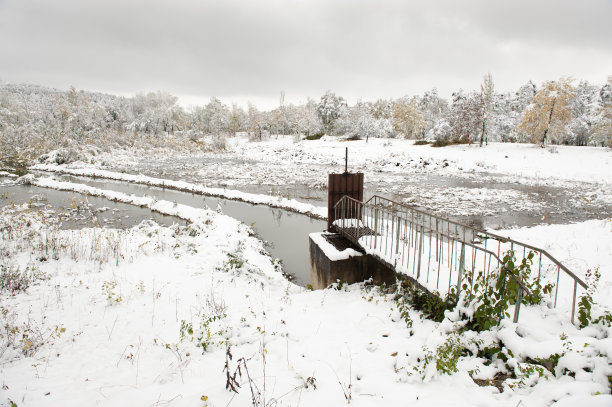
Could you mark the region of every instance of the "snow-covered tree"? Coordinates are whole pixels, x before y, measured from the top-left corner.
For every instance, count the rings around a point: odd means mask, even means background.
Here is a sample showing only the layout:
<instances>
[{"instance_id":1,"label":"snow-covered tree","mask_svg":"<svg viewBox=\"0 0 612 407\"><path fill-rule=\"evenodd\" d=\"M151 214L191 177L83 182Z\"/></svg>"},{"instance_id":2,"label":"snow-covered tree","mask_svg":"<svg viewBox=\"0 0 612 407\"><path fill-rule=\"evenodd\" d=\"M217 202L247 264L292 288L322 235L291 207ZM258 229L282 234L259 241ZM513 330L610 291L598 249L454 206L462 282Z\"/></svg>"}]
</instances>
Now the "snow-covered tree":
<instances>
[{"instance_id":1,"label":"snow-covered tree","mask_svg":"<svg viewBox=\"0 0 612 407\"><path fill-rule=\"evenodd\" d=\"M204 132L208 134L219 135L224 133L228 130L229 108L216 97L212 97L209 103L205 106L203 114L204 126Z\"/></svg>"},{"instance_id":2,"label":"snow-covered tree","mask_svg":"<svg viewBox=\"0 0 612 407\"><path fill-rule=\"evenodd\" d=\"M339 118L342 113L343 109L347 108L347 103L343 98L328 90L321 98L317 107L317 111L326 132L333 135L335 132L334 125L335 121Z\"/></svg>"},{"instance_id":3,"label":"snow-covered tree","mask_svg":"<svg viewBox=\"0 0 612 407\"><path fill-rule=\"evenodd\" d=\"M484 77L483 83L481 85L481 116L480 120L482 124L482 128L480 140L480 145L482 148L483 142L488 143L487 133L489 130L490 124L492 121L492 117L494 110L494 100L495 96L494 91L494 85L491 73L487 73Z\"/></svg>"},{"instance_id":4,"label":"snow-covered tree","mask_svg":"<svg viewBox=\"0 0 612 407\"><path fill-rule=\"evenodd\" d=\"M248 101L247 120L247 131L251 137L256 137L259 141L263 140L263 132L265 125L265 119L263 114L259 111L255 105Z\"/></svg>"},{"instance_id":5,"label":"snow-covered tree","mask_svg":"<svg viewBox=\"0 0 612 407\"><path fill-rule=\"evenodd\" d=\"M341 114L337 124L337 131L346 134L350 134L367 140L371 137L387 137L392 134L391 119L381 118L377 119L371 114L372 108L370 103L359 101L352 107L346 107L341 110Z\"/></svg>"},{"instance_id":6,"label":"snow-covered tree","mask_svg":"<svg viewBox=\"0 0 612 407\"><path fill-rule=\"evenodd\" d=\"M421 97L417 97L419 107L424 116L425 124L424 133L428 133L439 121L443 120L448 111L448 102L439 96L436 88L434 88L429 91L426 91Z\"/></svg>"},{"instance_id":7,"label":"snow-covered tree","mask_svg":"<svg viewBox=\"0 0 612 407\"><path fill-rule=\"evenodd\" d=\"M540 143L544 147L548 140L556 143L565 136L567 126L571 120L571 111L568 104L574 96L575 92L571 78L562 78L557 81L547 81L534 97L524 113L523 119L519 127L520 130L528 135L534 143Z\"/></svg>"},{"instance_id":8,"label":"snow-covered tree","mask_svg":"<svg viewBox=\"0 0 612 407\"><path fill-rule=\"evenodd\" d=\"M569 102L572 118L568 126L566 136L559 141L564 144L584 146L590 143L594 125L600 121L602 102L599 90L596 86L592 86L586 81L581 81L577 86L575 90L575 95Z\"/></svg>"},{"instance_id":9,"label":"snow-covered tree","mask_svg":"<svg viewBox=\"0 0 612 407\"><path fill-rule=\"evenodd\" d=\"M237 103L232 103L232 108L228 116L228 129L231 135L235 136L237 132L242 131L245 127L248 119L246 114L243 109L236 104Z\"/></svg>"},{"instance_id":10,"label":"snow-covered tree","mask_svg":"<svg viewBox=\"0 0 612 407\"><path fill-rule=\"evenodd\" d=\"M319 116L317 112L317 105L315 101L309 98L305 104L296 108L297 121L296 122L296 131L299 133L304 134L308 137L313 133L321 131L323 127Z\"/></svg>"},{"instance_id":11,"label":"snow-covered tree","mask_svg":"<svg viewBox=\"0 0 612 407\"><path fill-rule=\"evenodd\" d=\"M409 99L405 98L395 101L393 112L393 125L394 129L408 139L423 138L425 134L424 131L426 124L424 116L419 107L416 98Z\"/></svg>"},{"instance_id":12,"label":"snow-covered tree","mask_svg":"<svg viewBox=\"0 0 612 407\"><path fill-rule=\"evenodd\" d=\"M482 97L480 93L471 92L466 94L461 90L452 94L452 103L448 117L451 128L451 141L458 143L468 143L475 142L482 129Z\"/></svg>"}]
</instances>

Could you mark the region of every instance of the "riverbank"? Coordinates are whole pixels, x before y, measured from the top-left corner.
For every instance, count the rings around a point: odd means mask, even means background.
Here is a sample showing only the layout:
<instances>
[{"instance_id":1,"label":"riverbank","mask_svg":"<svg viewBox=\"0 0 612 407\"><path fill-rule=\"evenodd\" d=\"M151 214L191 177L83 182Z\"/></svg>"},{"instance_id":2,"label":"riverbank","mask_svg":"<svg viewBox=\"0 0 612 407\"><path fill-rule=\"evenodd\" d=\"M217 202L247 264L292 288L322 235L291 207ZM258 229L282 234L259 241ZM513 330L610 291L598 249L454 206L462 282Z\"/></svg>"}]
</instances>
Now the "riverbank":
<instances>
[{"instance_id":1,"label":"riverbank","mask_svg":"<svg viewBox=\"0 0 612 407\"><path fill-rule=\"evenodd\" d=\"M365 173L365 197L377 194L468 223L495 229L552 223L557 224L612 217L612 183L608 174L612 173L611 150L603 148L556 146L546 149L528 144L493 143L485 147L458 145L441 148L413 144L413 140L379 139L344 141L333 138L296 141L294 136L276 136L261 142L249 141L247 136L227 138L227 151L191 154L167 152L143 155L137 150L118 150L89 157L87 163L77 162L60 168L84 171L102 170L136 176L174 180L224 190L238 190L255 195L283 198L321 208L326 206L327 173L344 171L344 149L349 147L349 171Z\"/></svg>"},{"instance_id":2,"label":"riverbank","mask_svg":"<svg viewBox=\"0 0 612 407\"><path fill-rule=\"evenodd\" d=\"M248 227L212 210L190 208L169 202L146 202L114 192L105 194L112 198L154 205L190 220L189 226L162 227L148 221L126 231L92 228L75 231L55 230L42 214L25 207L2 207L0 221L3 230L16 231L0 240L4 267L28 271L29 287L2 292L3 326L15 332L2 353L3 397L21 406L46 404L77 405L87 404L114 405L125 403L216 406L257 404L297 405L344 404L363 406L405 403L407 399L424 406L449 404L468 399L467 405L548 406L555 402L604 405L612 400L607 394L612 348L610 327L596 326L580 329L554 310L526 307L519 325L505 320L499 328L481 332L466 331L456 336L462 324L456 313L448 313L442 322L433 322L410 308L404 316L392 294L365 285L339 286L312 292L296 286L285 280ZM612 262L608 236L612 225L605 221L592 221L587 224L567 225L563 231L554 226L509 231L515 237L533 235L557 244L554 250L568 253L581 267L611 270ZM455 340L468 351L457 356L457 372L441 373L427 358L438 354ZM492 363L477 351L500 342L514 355L505 363L498 359ZM610 281L606 276L600 283L594 315L609 308ZM558 354L560 359L552 371L530 371L530 360ZM499 373L515 376L490 387ZM529 316L546 313L545 323ZM55 180L47 186L68 187Z\"/></svg>"}]
</instances>

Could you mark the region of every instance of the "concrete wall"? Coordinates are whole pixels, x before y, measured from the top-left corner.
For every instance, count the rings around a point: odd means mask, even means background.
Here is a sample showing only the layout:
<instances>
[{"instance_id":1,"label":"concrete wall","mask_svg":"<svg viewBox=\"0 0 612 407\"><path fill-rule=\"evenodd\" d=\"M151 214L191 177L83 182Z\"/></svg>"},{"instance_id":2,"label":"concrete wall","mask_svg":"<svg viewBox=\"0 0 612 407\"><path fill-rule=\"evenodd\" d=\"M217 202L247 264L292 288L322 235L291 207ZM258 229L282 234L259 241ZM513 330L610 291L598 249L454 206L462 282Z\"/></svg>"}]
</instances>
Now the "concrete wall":
<instances>
[{"instance_id":1,"label":"concrete wall","mask_svg":"<svg viewBox=\"0 0 612 407\"><path fill-rule=\"evenodd\" d=\"M391 284L395 282L395 272L381 263L371 256L366 254L350 257L348 259L332 261L328 258L323 250L309 237L311 285L313 289L322 289L339 280L343 283L350 284L364 281L372 277L374 284L380 284L384 283Z\"/></svg>"}]
</instances>

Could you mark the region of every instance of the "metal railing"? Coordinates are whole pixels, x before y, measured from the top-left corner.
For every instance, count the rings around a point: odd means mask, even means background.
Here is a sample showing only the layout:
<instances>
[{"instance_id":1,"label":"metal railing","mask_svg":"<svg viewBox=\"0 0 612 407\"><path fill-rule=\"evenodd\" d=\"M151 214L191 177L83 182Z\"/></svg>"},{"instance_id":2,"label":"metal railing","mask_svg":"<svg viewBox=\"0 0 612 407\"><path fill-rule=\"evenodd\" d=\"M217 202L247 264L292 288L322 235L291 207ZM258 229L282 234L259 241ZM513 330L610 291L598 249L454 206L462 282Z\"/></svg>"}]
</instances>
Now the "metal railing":
<instances>
[{"instance_id":1,"label":"metal railing","mask_svg":"<svg viewBox=\"0 0 612 407\"><path fill-rule=\"evenodd\" d=\"M337 231L398 272L408 275L430 292L448 293L454 287L458 295L466 282L472 290L476 273L480 270L486 279L493 270L505 269L503 256L511 250L517 265L524 261L530 262L532 271L537 267L536 281L541 288L546 284L552 284L554 293L549 305L557 308L560 286L563 293L569 285L573 285L573 296L571 304L571 321L574 321L578 288L586 290L586 284L572 272L546 251L537 247L437 216L422 210L395 202L379 196L374 196L364 203L346 196L334 206L335 220L333 226ZM512 273L506 273L514 278L518 285L514 320L517 322L521 299L527 290ZM466 275L470 275L470 281L462 281Z\"/></svg>"}]
</instances>

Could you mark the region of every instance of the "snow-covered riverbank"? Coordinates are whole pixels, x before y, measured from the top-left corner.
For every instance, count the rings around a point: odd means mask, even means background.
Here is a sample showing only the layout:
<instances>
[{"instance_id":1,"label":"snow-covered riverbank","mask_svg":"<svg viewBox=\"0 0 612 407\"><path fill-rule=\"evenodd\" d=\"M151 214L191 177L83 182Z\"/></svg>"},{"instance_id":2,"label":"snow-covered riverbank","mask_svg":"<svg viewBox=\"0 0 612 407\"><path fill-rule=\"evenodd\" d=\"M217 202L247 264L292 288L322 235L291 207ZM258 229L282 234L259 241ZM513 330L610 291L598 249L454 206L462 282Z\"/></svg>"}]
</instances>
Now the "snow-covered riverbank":
<instances>
[{"instance_id":1,"label":"snow-covered riverbank","mask_svg":"<svg viewBox=\"0 0 612 407\"><path fill-rule=\"evenodd\" d=\"M412 404L427 406L452 405L489 406L607 406L612 404L609 381L612 374L612 328L604 322L581 328L569 322L569 316L540 305L523 307L518 325L504 319L500 326L479 332L467 329L459 311L447 312L439 323L397 302L395 293L361 284L310 291L287 281L251 228L216 211L43 177L22 179L43 187L80 192L146 208L186 220L189 225L164 227L148 221L127 230L95 228L62 231L46 214L26 205L0 208L1 326L0 372L3 380L0 402L5 405L184 405L188 406L345 405L370 406ZM610 171L609 150L588 148L576 154L559 146L556 152L523 145L490 146L484 149L466 146L437 149L396 140L294 142L283 137L264 143L248 143L240 138L230 140L230 151L207 165L175 169L170 180L136 173L111 171L135 158L129 156L101 157L93 164L76 163L68 166L45 164L35 168L49 172L100 177L287 208L297 212L324 217L326 209L294 200L203 186L205 177L224 177L228 185L241 185L241 181L280 183L293 179L311 187L324 185L320 175L341 166L345 145L351 146L350 166L384 186L410 176L446 174L482 183L481 191L487 189L494 169L501 169L507 181L595 191L576 200L605 209L612 183L603 173ZM612 219L596 219L570 224L508 229L496 232L544 248L582 277L597 270L602 274L593 295L592 319L612 310ZM500 193L526 207L532 204L522 192L503 187ZM475 192L473 187L447 187L446 194L459 201ZM495 190L471 202L474 207L486 206L501 195ZM135 159L127 169L140 169ZM181 170L196 176L182 178ZM251 164L234 164L249 159Z\"/></svg>"},{"instance_id":2,"label":"snow-covered riverbank","mask_svg":"<svg viewBox=\"0 0 612 407\"><path fill-rule=\"evenodd\" d=\"M74 163L60 168L85 171L100 170L174 180L221 189L228 188L264 195L283 197L320 207L325 206L327 173L344 171L344 148L349 147L349 170L364 172L366 195L378 194L448 216L477 221L486 227L528 226L543 223L565 223L612 216L612 153L606 148L556 146L546 149L529 144L493 143L485 147L459 145L437 148L413 144L413 140L381 139L342 141L332 137L314 141L304 140L297 142L294 136L276 136L261 142L253 142L242 136L227 139L227 151L191 154L180 153L146 154L131 150L119 150L90 157L87 163ZM52 154L47 163L54 163Z\"/></svg>"},{"instance_id":3,"label":"snow-covered riverbank","mask_svg":"<svg viewBox=\"0 0 612 407\"><path fill-rule=\"evenodd\" d=\"M566 316L547 311L544 325L540 319L525 318L517 325L505 320L499 329L478 333L470 331L457 335L461 323L452 312L440 323L421 318L415 310L408 311L413 326L407 326L391 295L360 285L309 292L286 281L248 227L213 211L185 207L168 202L137 202L134 197L92 190L114 199L155 208L191 220L190 226L163 227L147 222L126 231L95 229L63 231L50 228L43 215L24 207L1 209L3 270L29 270L29 288L2 291L4 351L2 355L3 401L11 400L19 405L150 404L226 406L251 404L254 394L259 405L310 405L395 405L410 401L426 406L456 404L459 398L465 405L546 406L556 401L606 406L612 397L591 395L608 392L607 377L611 375L612 328L593 327L580 330L569 323ZM563 231L553 226L509 231L514 237L533 235L556 244L556 250L565 251L583 267L601 266L602 274L612 266L607 234L612 232L610 221L565 226ZM468 350L457 359L458 372L442 375L433 364L423 362L431 355L438 355L454 343ZM498 359L490 364L478 351L501 341L513 353L506 364ZM560 357L553 371L533 371L529 359L556 354ZM504 393L491 386L479 387L472 378L485 382L503 372L517 374L500 385ZM606 276L599 285L608 293L611 284ZM69 187L54 180L52 187ZM602 301L611 296L597 296Z\"/></svg>"}]
</instances>

